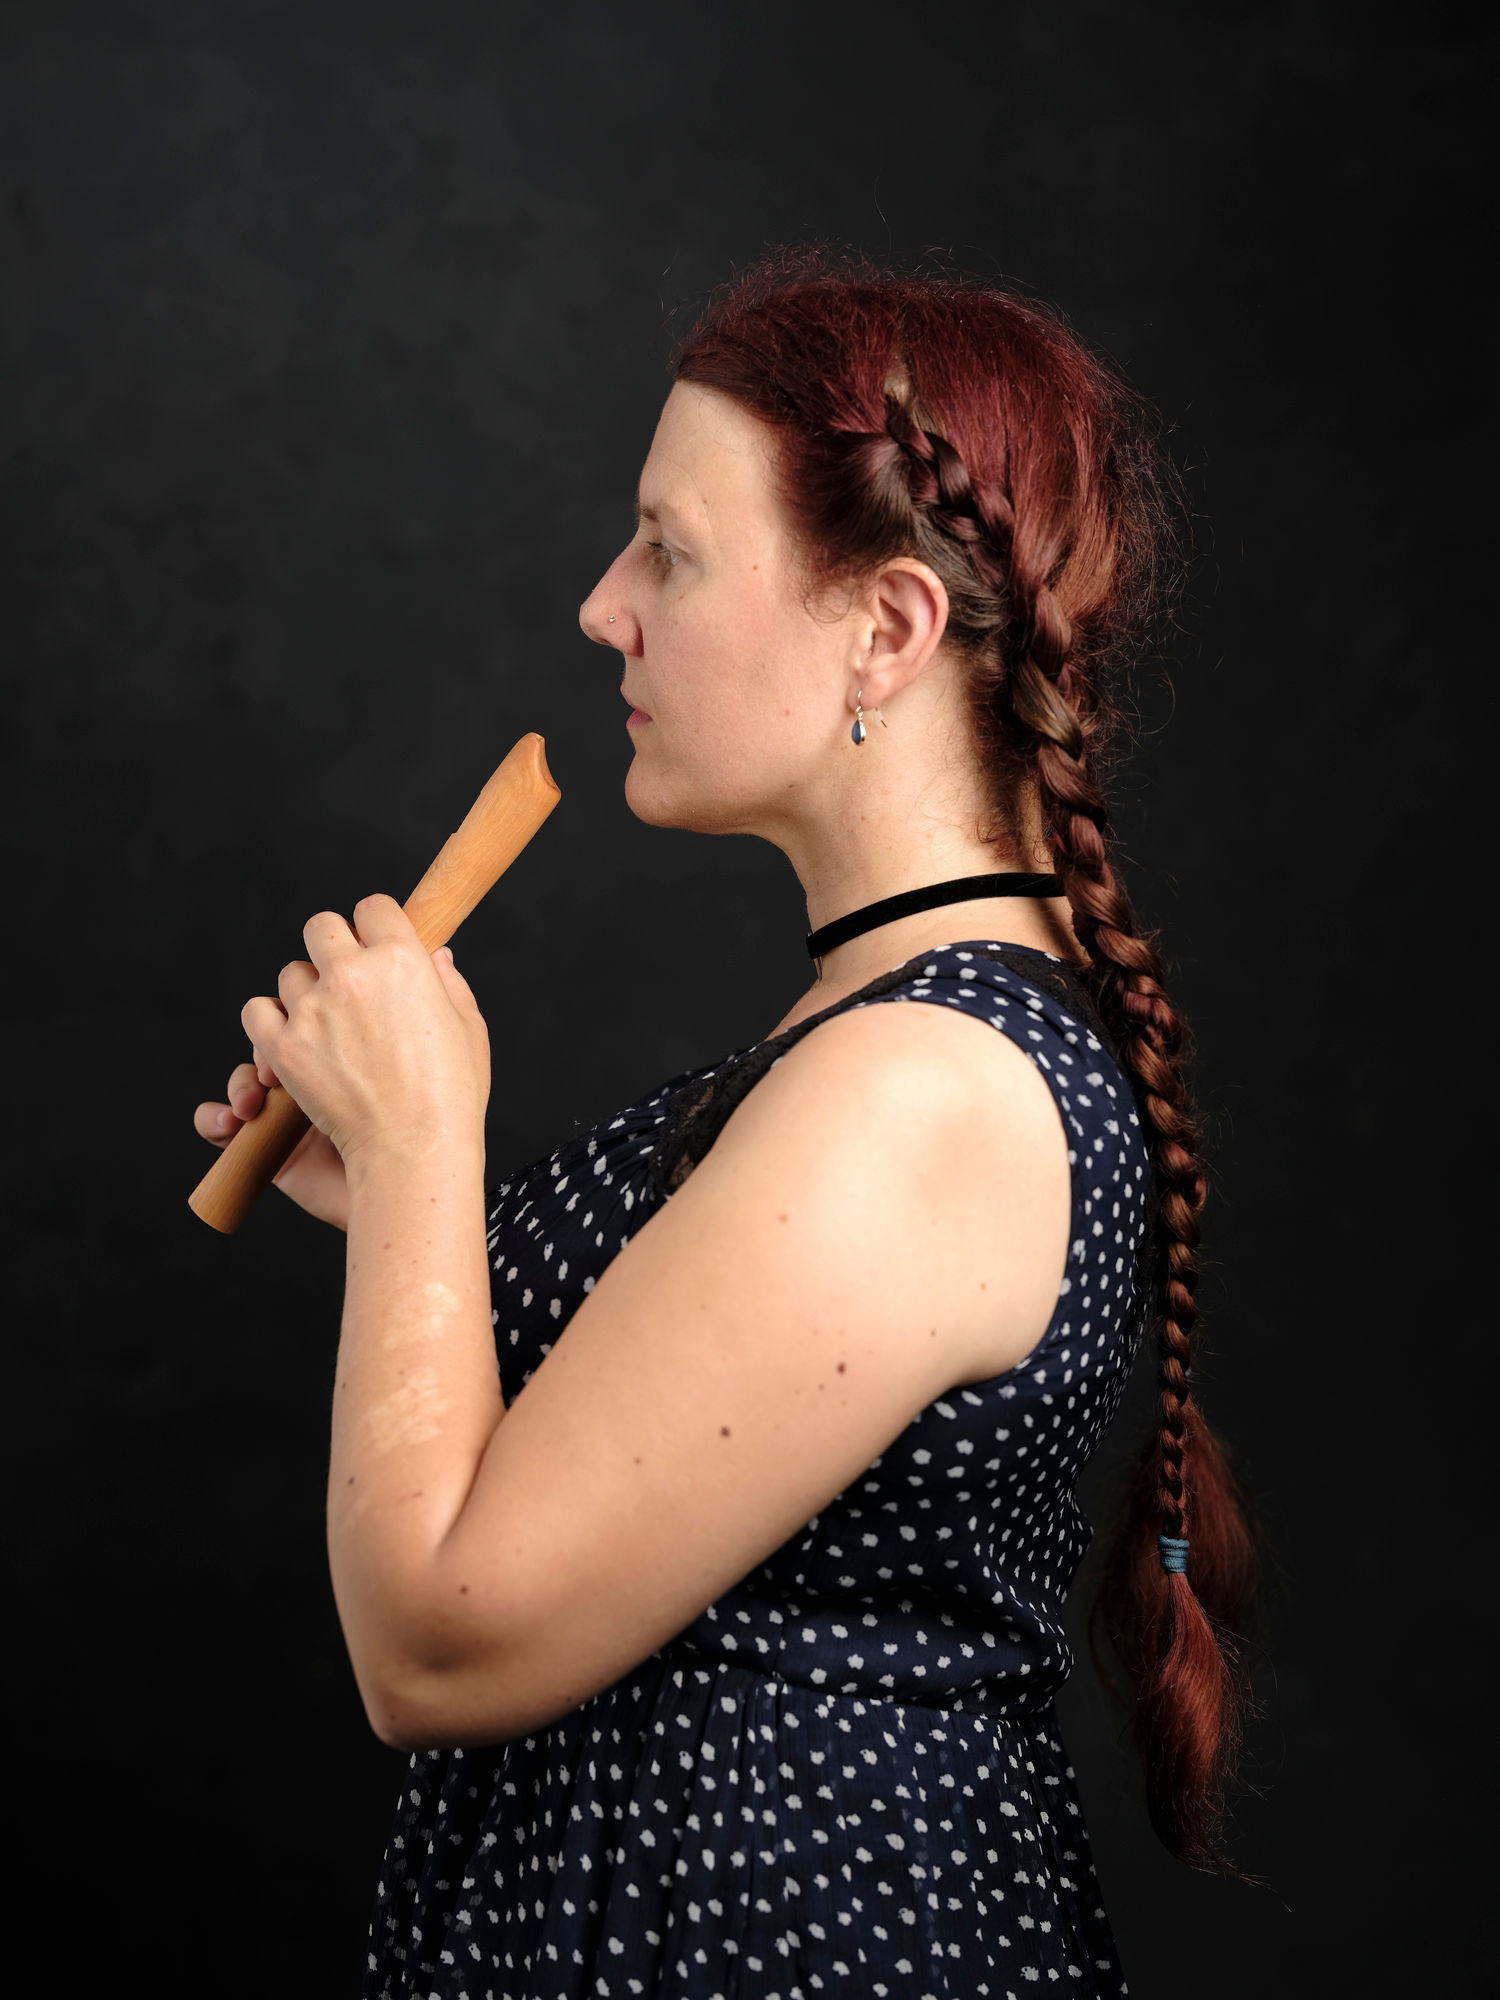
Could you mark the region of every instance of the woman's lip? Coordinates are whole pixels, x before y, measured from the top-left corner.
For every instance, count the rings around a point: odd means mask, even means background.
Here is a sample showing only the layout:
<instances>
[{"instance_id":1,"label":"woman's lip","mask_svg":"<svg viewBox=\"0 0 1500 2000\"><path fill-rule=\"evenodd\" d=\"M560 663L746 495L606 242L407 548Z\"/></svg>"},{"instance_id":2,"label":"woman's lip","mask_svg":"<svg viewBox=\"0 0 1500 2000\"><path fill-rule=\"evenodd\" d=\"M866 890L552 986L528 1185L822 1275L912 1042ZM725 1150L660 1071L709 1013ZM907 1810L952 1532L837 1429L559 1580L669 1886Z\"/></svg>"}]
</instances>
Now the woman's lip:
<instances>
[{"instance_id":1,"label":"woman's lip","mask_svg":"<svg viewBox=\"0 0 1500 2000\"><path fill-rule=\"evenodd\" d=\"M627 718L627 728L634 723L650 721L652 718L644 712L633 708Z\"/></svg>"}]
</instances>

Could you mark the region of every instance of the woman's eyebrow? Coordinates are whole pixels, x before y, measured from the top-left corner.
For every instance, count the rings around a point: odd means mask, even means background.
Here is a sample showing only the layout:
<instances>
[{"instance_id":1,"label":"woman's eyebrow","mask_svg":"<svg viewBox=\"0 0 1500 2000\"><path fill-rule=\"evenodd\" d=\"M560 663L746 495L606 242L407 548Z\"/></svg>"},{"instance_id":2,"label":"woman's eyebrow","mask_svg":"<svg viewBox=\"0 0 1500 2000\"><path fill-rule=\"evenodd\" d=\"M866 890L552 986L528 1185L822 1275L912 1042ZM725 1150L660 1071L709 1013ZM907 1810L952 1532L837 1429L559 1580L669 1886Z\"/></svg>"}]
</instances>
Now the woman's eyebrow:
<instances>
[{"instance_id":1,"label":"woman's eyebrow","mask_svg":"<svg viewBox=\"0 0 1500 2000\"><path fill-rule=\"evenodd\" d=\"M658 525L665 517L681 528L687 524L669 501L643 501L638 487L634 501L635 517L637 528L644 519Z\"/></svg>"}]
</instances>

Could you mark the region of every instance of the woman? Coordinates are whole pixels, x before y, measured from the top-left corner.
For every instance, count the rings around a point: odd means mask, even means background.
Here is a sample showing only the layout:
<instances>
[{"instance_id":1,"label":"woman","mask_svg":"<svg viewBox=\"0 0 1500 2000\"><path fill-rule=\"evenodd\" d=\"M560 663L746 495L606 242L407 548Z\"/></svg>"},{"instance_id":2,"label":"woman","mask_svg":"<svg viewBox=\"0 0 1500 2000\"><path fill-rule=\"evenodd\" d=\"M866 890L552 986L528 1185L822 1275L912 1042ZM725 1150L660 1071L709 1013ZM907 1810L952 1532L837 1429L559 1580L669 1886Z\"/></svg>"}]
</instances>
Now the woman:
<instances>
[{"instance_id":1,"label":"woman","mask_svg":"<svg viewBox=\"0 0 1500 2000\"><path fill-rule=\"evenodd\" d=\"M1056 1977L1083 1995L1125 1992L1052 1702L1071 1668L1062 1603L1089 1537L1072 1489L1121 1396L1154 1286L1160 1291L1161 1415L1106 1566L1099 1625L1133 1675L1153 1820L1174 1853L1207 1867L1241 1699L1232 1641L1251 1577L1240 1502L1189 1391L1202 1168L1161 966L1110 865L1100 773L1116 717L1111 687L1157 609L1171 523L1142 405L1048 313L992 287L879 272L806 251L770 257L714 302L685 342L637 494L638 531L581 608L584 632L619 655L633 749L626 799L648 824L761 835L787 853L806 895L815 979L763 1042L676 1078L484 1195L488 1038L449 952L426 954L389 896L307 923L308 954L243 1011L255 1053L197 1127L221 1144L281 1075L316 1127L279 1184L348 1234L348 1278L333 1417L328 1544L339 1613L372 1727L413 1759L377 1896L365 1992L481 1996L1001 1996Z\"/></svg>"}]
</instances>

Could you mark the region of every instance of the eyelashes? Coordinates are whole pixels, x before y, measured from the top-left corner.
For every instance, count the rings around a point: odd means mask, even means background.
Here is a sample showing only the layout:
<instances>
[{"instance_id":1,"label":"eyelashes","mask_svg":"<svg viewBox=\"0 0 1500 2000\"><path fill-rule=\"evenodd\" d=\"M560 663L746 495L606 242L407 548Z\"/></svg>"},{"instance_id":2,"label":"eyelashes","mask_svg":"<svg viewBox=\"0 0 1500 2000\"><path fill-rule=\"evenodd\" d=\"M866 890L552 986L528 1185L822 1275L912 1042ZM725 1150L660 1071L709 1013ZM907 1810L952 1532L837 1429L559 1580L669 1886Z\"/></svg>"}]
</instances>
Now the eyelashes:
<instances>
[{"instance_id":1,"label":"eyelashes","mask_svg":"<svg viewBox=\"0 0 1500 2000\"><path fill-rule=\"evenodd\" d=\"M677 566L681 559L679 555L663 543L648 541L642 544L648 553L648 561L661 572L669 572Z\"/></svg>"}]
</instances>

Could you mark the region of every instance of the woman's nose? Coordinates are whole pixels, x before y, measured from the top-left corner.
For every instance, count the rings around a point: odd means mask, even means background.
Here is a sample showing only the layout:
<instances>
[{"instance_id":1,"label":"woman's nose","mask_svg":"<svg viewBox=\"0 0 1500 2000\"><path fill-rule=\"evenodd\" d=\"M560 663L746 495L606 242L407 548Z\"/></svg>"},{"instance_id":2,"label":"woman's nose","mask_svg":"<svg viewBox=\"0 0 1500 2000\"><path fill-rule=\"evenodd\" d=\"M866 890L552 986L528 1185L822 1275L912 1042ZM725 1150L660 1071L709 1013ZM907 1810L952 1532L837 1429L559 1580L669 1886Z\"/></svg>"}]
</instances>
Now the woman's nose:
<instances>
[{"instance_id":1,"label":"woman's nose","mask_svg":"<svg viewBox=\"0 0 1500 2000\"><path fill-rule=\"evenodd\" d=\"M615 601L614 593L607 590L608 576L590 594L580 607L579 620L581 628L586 635L597 643L614 646L622 645L629 626L629 615L619 608L612 612L607 611L607 603Z\"/></svg>"}]
</instances>

